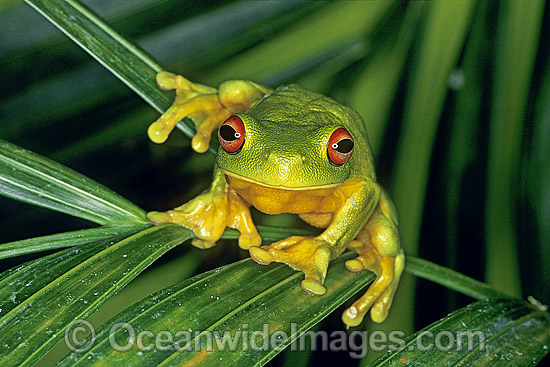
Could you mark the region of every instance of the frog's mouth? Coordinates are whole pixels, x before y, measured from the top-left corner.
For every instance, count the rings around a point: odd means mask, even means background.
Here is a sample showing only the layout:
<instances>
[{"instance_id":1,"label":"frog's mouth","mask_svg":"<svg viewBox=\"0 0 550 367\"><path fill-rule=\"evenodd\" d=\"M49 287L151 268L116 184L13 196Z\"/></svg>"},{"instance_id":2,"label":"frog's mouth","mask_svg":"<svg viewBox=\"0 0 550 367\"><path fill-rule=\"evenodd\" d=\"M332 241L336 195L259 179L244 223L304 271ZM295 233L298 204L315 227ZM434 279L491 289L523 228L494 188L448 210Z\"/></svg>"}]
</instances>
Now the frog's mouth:
<instances>
[{"instance_id":1,"label":"frog's mouth","mask_svg":"<svg viewBox=\"0 0 550 367\"><path fill-rule=\"evenodd\" d=\"M226 170L219 168L225 175L235 179L257 185L269 188L283 190L290 190L299 191L323 189L331 189L340 185L337 183L321 185L305 186L292 186L278 185L274 185L259 181L248 178Z\"/></svg>"}]
</instances>

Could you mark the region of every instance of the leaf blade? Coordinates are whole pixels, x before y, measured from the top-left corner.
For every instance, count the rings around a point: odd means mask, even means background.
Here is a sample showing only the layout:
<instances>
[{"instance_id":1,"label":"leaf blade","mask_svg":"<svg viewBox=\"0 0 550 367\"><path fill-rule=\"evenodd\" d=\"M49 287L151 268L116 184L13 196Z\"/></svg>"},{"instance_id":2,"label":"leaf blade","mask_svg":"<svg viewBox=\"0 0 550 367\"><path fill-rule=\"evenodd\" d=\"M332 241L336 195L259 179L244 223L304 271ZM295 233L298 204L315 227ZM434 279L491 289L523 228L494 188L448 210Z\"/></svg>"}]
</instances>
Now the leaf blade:
<instances>
[{"instance_id":1,"label":"leaf blade","mask_svg":"<svg viewBox=\"0 0 550 367\"><path fill-rule=\"evenodd\" d=\"M77 1L71 0L24 0L56 26L137 94L145 101L162 114L171 104L173 99L172 94L165 92L157 86L155 76L162 69L151 57L134 45L129 42ZM184 134L190 138L194 137L195 129L190 119L186 118L176 125ZM217 154L213 148L209 146L209 152Z\"/></svg>"},{"instance_id":2,"label":"leaf blade","mask_svg":"<svg viewBox=\"0 0 550 367\"><path fill-rule=\"evenodd\" d=\"M152 227L129 237L97 253L48 284L11 310L0 319L0 341L4 347L1 355L5 361L14 365L32 365L60 340L64 331L73 320L88 316L144 269L164 253L190 237L191 232L181 226L166 225Z\"/></svg>"},{"instance_id":3,"label":"leaf blade","mask_svg":"<svg viewBox=\"0 0 550 367\"><path fill-rule=\"evenodd\" d=\"M60 164L4 141L0 141L0 194L15 199L82 218L99 224L116 223L123 223L129 225L133 223L147 223L144 211L119 195L103 186L84 176Z\"/></svg>"},{"instance_id":4,"label":"leaf blade","mask_svg":"<svg viewBox=\"0 0 550 367\"><path fill-rule=\"evenodd\" d=\"M519 300L503 299L477 302L456 311L407 338L397 351L390 352L368 366L375 367L401 366L410 364L419 365L457 366L533 366L548 353L550 342L550 315L546 312L535 310ZM441 344L444 350L438 350L433 341L444 332L446 336L453 335L454 343L445 345ZM459 335L467 337L468 345L460 345L457 340ZM426 347L427 343L431 343L431 347ZM446 348L451 344L454 348Z\"/></svg>"},{"instance_id":5,"label":"leaf blade","mask_svg":"<svg viewBox=\"0 0 550 367\"><path fill-rule=\"evenodd\" d=\"M77 1L37 0L27 0L25 1L39 12L116 76L141 97L160 112L170 105L170 98L152 83L156 73L162 70L158 64L108 26ZM97 42L98 38L103 42Z\"/></svg>"},{"instance_id":6,"label":"leaf blade","mask_svg":"<svg viewBox=\"0 0 550 367\"><path fill-rule=\"evenodd\" d=\"M140 227L125 227L113 231L99 232L93 232L89 237L85 237L89 230L77 231L80 237L75 247L33 260L0 273L0 318L36 292L40 291L44 284L50 283L67 271L109 246L109 243L117 242L139 231ZM58 235L44 237L48 240L58 238ZM75 233L69 231L69 235ZM41 237L36 240L45 239Z\"/></svg>"},{"instance_id":7,"label":"leaf blade","mask_svg":"<svg viewBox=\"0 0 550 367\"><path fill-rule=\"evenodd\" d=\"M228 365L263 365L281 350L253 351L238 353L221 350L203 355L198 351L180 353L173 351L154 350L140 354L135 348L118 354L109 344L110 328L119 322L128 322L138 330L149 330L154 332L164 330L176 331L183 330L211 331L238 330L237 325L246 323L249 331L261 330L266 322L271 332L284 331L288 337L279 341L285 346L339 306L346 300L374 279L374 274L369 272L360 276L342 269L344 261L352 257L353 253L348 253L332 262L325 283L329 292L322 297L313 297L304 292L299 285L303 275L281 264L266 266L256 265L250 258L199 275L172 287L167 288L143 300L120 314L98 330L95 347L84 354L71 354L61 362L61 366L83 366L109 362L114 363L124 357L124 363L136 365L160 365L165 366L180 365L200 360L201 366L216 365L221 357ZM297 324L293 326L288 320L290 314ZM120 344L124 346L124 341L119 340ZM200 315L194 310L201 310ZM209 294L213 297L203 297Z\"/></svg>"},{"instance_id":8,"label":"leaf blade","mask_svg":"<svg viewBox=\"0 0 550 367\"><path fill-rule=\"evenodd\" d=\"M120 226L112 227L103 226L101 227L75 231L40 237L0 244L0 259L4 259L32 253L69 247L87 245L92 242L108 238L121 232L128 233L136 232L142 227L124 227Z\"/></svg>"}]
</instances>

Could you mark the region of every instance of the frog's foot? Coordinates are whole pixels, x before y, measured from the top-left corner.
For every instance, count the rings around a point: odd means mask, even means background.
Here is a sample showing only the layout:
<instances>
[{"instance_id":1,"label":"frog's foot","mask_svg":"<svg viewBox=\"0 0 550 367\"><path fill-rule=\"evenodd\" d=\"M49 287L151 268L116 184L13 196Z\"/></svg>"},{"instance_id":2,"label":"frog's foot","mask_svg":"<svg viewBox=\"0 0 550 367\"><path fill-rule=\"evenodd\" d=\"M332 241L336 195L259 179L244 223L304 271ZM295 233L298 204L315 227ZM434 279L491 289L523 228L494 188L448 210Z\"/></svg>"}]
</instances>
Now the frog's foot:
<instances>
[{"instance_id":1,"label":"frog's foot","mask_svg":"<svg viewBox=\"0 0 550 367\"><path fill-rule=\"evenodd\" d=\"M352 241L348 247L358 252L359 256L352 260L346 261L346 267L350 270L356 272L360 272L365 269L373 271L378 275L365 294L354 303L343 313L342 318L345 324L349 326L358 326L362 321L366 312L371 309L371 319L375 322L379 323L385 320L387 316L404 267L404 255L402 250L394 257L377 255L373 248L369 246L364 246L358 241Z\"/></svg>"},{"instance_id":2,"label":"frog's foot","mask_svg":"<svg viewBox=\"0 0 550 367\"><path fill-rule=\"evenodd\" d=\"M302 288L309 293L315 295L322 295L326 293L326 289L323 285L327 270L332 254L331 247L328 242L317 238L309 237L293 236L281 241L276 242L268 246L250 248L250 254L253 260L260 264L266 265L272 262L279 262L287 264L297 270L304 272L305 278L301 283Z\"/></svg>"},{"instance_id":3,"label":"frog's foot","mask_svg":"<svg viewBox=\"0 0 550 367\"><path fill-rule=\"evenodd\" d=\"M251 218L249 209L245 201L232 190L227 191L208 191L198 196L180 207L164 212L149 212L146 217L154 224L169 223L175 223L186 227L192 230L197 238L192 241L193 245L200 248L211 248L223 233L227 226L236 229L240 232L239 241L239 246L244 249L248 249L253 246L260 246L261 238Z\"/></svg>"},{"instance_id":4,"label":"frog's foot","mask_svg":"<svg viewBox=\"0 0 550 367\"><path fill-rule=\"evenodd\" d=\"M163 143L178 122L185 117L191 118L194 122L197 131L192 140L192 146L195 151L203 153L208 149L212 133L224 120L234 113L246 111L252 103L270 91L252 82L244 81L231 81L223 83L218 90L214 88L190 82L182 76L163 71L158 73L156 77L157 83L160 87L166 90L176 89L176 97L172 105L158 120L151 124L148 130L148 134L151 140L156 143Z\"/></svg>"},{"instance_id":5,"label":"frog's foot","mask_svg":"<svg viewBox=\"0 0 550 367\"><path fill-rule=\"evenodd\" d=\"M194 122L197 129L197 132L192 141L192 145L193 149L199 152L205 152L208 148L211 134L214 129L232 113L223 107L219 101L217 91L215 88L193 83L181 76L166 72L161 72L157 74L157 84L162 88L166 90L176 89L176 97L172 105L160 118L150 125L148 130L148 134L151 140L156 143L163 143L178 122L185 117L191 118Z\"/></svg>"}]
</instances>

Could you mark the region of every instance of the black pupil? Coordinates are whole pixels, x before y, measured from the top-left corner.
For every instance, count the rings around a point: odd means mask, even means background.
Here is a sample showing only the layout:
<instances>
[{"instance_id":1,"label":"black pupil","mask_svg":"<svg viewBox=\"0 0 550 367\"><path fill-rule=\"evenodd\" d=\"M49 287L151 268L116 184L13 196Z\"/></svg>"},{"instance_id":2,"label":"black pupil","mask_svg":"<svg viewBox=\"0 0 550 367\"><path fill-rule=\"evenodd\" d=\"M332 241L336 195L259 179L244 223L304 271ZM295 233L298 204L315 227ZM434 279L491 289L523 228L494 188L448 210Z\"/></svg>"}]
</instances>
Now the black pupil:
<instances>
[{"instance_id":1,"label":"black pupil","mask_svg":"<svg viewBox=\"0 0 550 367\"><path fill-rule=\"evenodd\" d=\"M353 148L354 144L352 140L350 139L342 139L337 143L337 147L334 149L337 151L344 154L349 153Z\"/></svg>"},{"instance_id":2,"label":"black pupil","mask_svg":"<svg viewBox=\"0 0 550 367\"><path fill-rule=\"evenodd\" d=\"M236 135L237 133L235 129L231 126L229 125L224 125L220 127L220 135L223 140L228 141L232 141L237 139Z\"/></svg>"}]
</instances>

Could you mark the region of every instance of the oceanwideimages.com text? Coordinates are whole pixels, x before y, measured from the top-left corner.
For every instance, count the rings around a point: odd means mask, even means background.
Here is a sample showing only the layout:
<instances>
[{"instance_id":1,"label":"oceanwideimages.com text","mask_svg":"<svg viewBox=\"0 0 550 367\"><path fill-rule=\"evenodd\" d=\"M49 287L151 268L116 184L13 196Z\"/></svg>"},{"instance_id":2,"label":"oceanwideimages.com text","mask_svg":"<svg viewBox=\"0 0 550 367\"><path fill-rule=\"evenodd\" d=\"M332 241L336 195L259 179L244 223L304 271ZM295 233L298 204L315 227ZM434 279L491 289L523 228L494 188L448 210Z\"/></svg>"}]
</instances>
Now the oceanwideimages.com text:
<instances>
[{"instance_id":1,"label":"oceanwideimages.com text","mask_svg":"<svg viewBox=\"0 0 550 367\"><path fill-rule=\"evenodd\" d=\"M172 352L229 351L235 352L251 350L258 351L279 350L287 346L293 351L320 351L347 352L353 358L364 358L369 351L380 352L406 348L410 350L429 351L435 349L443 352L452 350L461 351L477 349L484 350L485 336L483 332L469 330L432 332L428 330L419 332L415 338L407 342L405 333L397 330L387 333L380 331L331 331L307 331L300 334L299 325L291 322L289 331L277 330L270 330L270 324L264 324L261 330L251 330L248 324L242 324L239 330L213 330L195 331L191 330L167 331L138 330L129 323L120 322L112 325L107 336L102 336L101 343L109 343L110 347L119 352L126 352L134 350L144 353L154 351ZM75 320L65 331L65 344L73 353L88 353L100 342L93 326L86 320ZM291 338L293 342L288 345Z\"/></svg>"}]
</instances>

